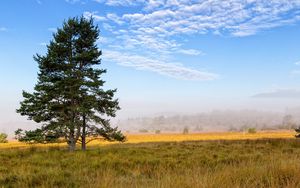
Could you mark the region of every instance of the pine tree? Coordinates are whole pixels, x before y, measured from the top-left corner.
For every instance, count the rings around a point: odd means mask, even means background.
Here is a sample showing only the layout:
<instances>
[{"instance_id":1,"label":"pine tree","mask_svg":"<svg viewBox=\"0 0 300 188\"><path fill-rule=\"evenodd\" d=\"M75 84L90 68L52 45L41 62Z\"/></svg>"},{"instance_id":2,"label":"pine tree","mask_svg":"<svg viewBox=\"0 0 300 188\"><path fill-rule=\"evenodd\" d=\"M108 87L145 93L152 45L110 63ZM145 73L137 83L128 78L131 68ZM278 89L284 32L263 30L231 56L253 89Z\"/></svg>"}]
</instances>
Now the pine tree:
<instances>
[{"instance_id":1,"label":"pine tree","mask_svg":"<svg viewBox=\"0 0 300 188\"><path fill-rule=\"evenodd\" d=\"M16 111L19 113L38 123L43 123L41 129L23 133L19 130L19 136L27 141L41 142L45 142L46 138L51 138L52 141L61 137L65 138L71 151L75 150L76 143L81 141L83 150L86 149L87 138L97 138L100 136L107 140L113 140L124 141L125 138L121 132L110 126L109 119L105 118L115 117L116 111L120 109L118 100L113 98L116 90L103 90L104 81L100 79L102 74L106 73L106 70L96 68L101 62L101 53L96 44L100 32L97 26L93 25L93 20L82 17L74 17L64 22L63 27L58 29L57 33L53 34L53 39L47 47L47 51L46 55L35 55L34 60L39 64L38 82L35 87L33 93L23 92L24 101L21 102L21 107ZM32 137L29 135L36 135Z\"/></svg>"}]
</instances>

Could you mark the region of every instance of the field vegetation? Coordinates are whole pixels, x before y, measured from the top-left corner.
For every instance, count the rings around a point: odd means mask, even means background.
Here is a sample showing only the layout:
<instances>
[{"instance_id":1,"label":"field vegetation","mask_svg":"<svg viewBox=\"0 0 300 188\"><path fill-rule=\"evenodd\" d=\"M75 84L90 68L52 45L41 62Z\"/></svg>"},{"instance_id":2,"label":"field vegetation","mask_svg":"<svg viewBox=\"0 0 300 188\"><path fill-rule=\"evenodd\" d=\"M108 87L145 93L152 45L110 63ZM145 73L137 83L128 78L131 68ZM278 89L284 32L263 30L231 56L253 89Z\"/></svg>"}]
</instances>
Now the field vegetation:
<instances>
[{"instance_id":1,"label":"field vegetation","mask_svg":"<svg viewBox=\"0 0 300 188\"><path fill-rule=\"evenodd\" d=\"M33 145L19 145L13 142L0 145L0 187L217 187L300 187L300 140L293 138L293 132L286 132L258 132L254 134L230 133L180 134L146 134L127 135L128 142L110 144L102 143L99 147L99 143L94 143L85 151L68 152L65 145L61 144ZM241 140L236 140L239 135Z\"/></svg>"}]
</instances>

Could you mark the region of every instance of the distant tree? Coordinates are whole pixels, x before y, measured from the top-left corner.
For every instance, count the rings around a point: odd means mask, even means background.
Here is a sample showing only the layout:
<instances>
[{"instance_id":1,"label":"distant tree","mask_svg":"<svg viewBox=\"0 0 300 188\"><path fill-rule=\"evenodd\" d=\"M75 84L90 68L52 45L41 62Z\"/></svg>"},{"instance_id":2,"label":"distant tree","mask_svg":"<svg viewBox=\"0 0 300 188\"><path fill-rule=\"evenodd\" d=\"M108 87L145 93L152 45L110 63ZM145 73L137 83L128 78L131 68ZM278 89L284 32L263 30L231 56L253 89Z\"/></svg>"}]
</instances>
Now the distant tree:
<instances>
[{"instance_id":1,"label":"distant tree","mask_svg":"<svg viewBox=\"0 0 300 188\"><path fill-rule=\"evenodd\" d=\"M257 132L256 129L257 128L248 128L248 131L247 132L251 134L255 134Z\"/></svg>"},{"instance_id":2,"label":"distant tree","mask_svg":"<svg viewBox=\"0 0 300 188\"><path fill-rule=\"evenodd\" d=\"M296 124L292 115L287 115L283 117L282 124L283 128L288 129L294 129L296 128Z\"/></svg>"},{"instance_id":3,"label":"distant tree","mask_svg":"<svg viewBox=\"0 0 300 188\"><path fill-rule=\"evenodd\" d=\"M188 134L189 132L189 131L188 127L184 127L183 132L183 134Z\"/></svg>"},{"instance_id":4,"label":"distant tree","mask_svg":"<svg viewBox=\"0 0 300 188\"><path fill-rule=\"evenodd\" d=\"M81 142L82 151L86 149L86 145L89 141L87 137L95 139L100 136L105 139L110 141L114 140L123 141L126 139L121 132L110 126L108 117L115 117L116 111L120 109L118 104L118 100L114 99L114 94L117 90L103 90L104 81L100 79L101 75L107 71L95 67L101 64L100 57L102 53L97 47L96 42L99 36L99 28L93 24L93 20L82 17L71 18L64 22L63 27L58 29L56 33L53 35L53 39L47 47L47 53L43 56L37 54L33 59L39 64L38 82L35 87L33 93L23 92L24 101L21 102L21 107L16 111L19 113L38 123L43 123L40 129L33 131L26 131L18 130L18 137L20 141L27 141L41 142L54 141L60 137L64 137L68 144L70 152L74 150L77 142Z\"/></svg>"},{"instance_id":5,"label":"distant tree","mask_svg":"<svg viewBox=\"0 0 300 188\"><path fill-rule=\"evenodd\" d=\"M299 127L295 129L295 130L297 134L295 136L296 138L300 138L300 125Z\"/></svg>"},{"instance_id":6,"label":"distant tree","mask_svg":"<svg viewBox=\"0 0 300 188\"><path fill-rule=\"evenodd\" d=\"M9 141L7 139L8 135L4 133L0 133L0 143L6 143Z\"/></svg>"},{"instance_id":7,"label":"distant tree","mask_svg":"<svg viewBox=\"0 0 300 188\"><path fill-rule=\"evenodd\" d=\"M203 131L203 127L198 125L196 125L194 129L197 133L198 132Z\"/></svg>"},{"instance_id":8,"label":"distant tree","mask_svg":"<svg viewBox=\"0 0 300 188\"><path fill-rule=\"evenodd\" d=\"M161 132L161 130L155 130L155 134L160 134Z\"/></svg>"},{"instance_id":9,"label":"distant tree","mask_svg":"<svg viewBox=\"0 0 300 188\"><path fill-rule=\"evenodd\" d=\"M142 133L148 133L148 130L146 129L140 129L139 132Z\"/></svg>"},{"instance_id":10,"label":"distant tree","mask_svg":"<svg viewBox=\"0 0 300 188\"><path fill-rule=\"evenodd\" d=\"M229 132L237 132L238 130L236 127L232 126L231 125L228 129Z\"/></svg>"}]
</instances>

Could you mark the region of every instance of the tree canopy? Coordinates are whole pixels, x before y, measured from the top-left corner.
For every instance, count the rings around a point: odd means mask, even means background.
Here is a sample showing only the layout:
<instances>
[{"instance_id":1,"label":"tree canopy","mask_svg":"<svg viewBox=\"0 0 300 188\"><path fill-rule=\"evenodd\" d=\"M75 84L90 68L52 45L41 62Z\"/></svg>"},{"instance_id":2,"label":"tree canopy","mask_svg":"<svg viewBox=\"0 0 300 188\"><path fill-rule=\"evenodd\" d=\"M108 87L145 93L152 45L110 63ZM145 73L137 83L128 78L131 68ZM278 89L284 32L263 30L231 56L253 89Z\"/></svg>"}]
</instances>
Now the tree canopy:
<instances>
[{"instance_id":1,"label":"tree canopy","mask_svg":"<svg viewBox=\"0 0 300 188\"><path fill-rule=\"evenodd\" d=\"M56 140L62 137L67 141L70 150L74 150L77 142L82 142L82 150L85 150L86 144L90 141L86 138L97 138L100 136L107 140L125 141L124 135L116 128L111 127L110 122L110 118L116 116L116 111L120 109L118 100L113 98L117 89L109 90L104 90L103 86L105 82L101 79L102 74L106 73L106 70L98 68L101 63L100 57L102 53L98 48L96 43L100 32L98 26L94 25L93 19L87 19L83 17L73 17L64 22L62 28L58 28L57 32L53 34L53 38L47 46L47 53L43 55L36 54L33 59L38 63L39 68L38 81L34 88L34 93L23 91L24 100L20 103L21 105L17 112L31 120L42 124L41 128L33 131L25 131L19 130L16 132L19 140L29 142L46 142Z\"/></svg>"}]
</instances>

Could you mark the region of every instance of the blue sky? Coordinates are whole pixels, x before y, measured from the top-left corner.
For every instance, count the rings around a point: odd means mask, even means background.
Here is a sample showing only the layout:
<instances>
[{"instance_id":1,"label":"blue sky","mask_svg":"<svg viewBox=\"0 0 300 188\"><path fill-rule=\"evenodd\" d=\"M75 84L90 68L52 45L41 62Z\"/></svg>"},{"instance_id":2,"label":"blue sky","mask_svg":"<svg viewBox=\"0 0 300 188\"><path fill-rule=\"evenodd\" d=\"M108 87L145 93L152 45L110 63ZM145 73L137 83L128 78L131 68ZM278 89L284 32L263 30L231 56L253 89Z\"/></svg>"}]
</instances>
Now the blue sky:
<instances>
[{"instance_id":1,"label":"blue sky","mask_svg":"<svg viewBox=\"0 0 300 188\"><path fill-rule=\"evenodd\" d=\"M57 27L61 27L63 20L70 17L83 15L87 17L93 17L101 30L101 37L98 42L99 46L103 51L102 67L108 69L108 73L103 77L107 81L106 88L118 88L117 96L120 100L122 109L120 117L136 116L167 112L192 113L215 109L234 109L249 108L273 110L282 110L287 107L296 106L300 98L300 89L299 85L300 77L300 0L294 0L188 0L51 0L0 0L0 83L1 89L0 100L1 106L0 129L10 122L22 120L15 112L21 97L21 90L31 91L35 84L38 68L32 57L36 53L43 54L49 41Z\"/></svg>"}]
</instances>

